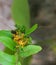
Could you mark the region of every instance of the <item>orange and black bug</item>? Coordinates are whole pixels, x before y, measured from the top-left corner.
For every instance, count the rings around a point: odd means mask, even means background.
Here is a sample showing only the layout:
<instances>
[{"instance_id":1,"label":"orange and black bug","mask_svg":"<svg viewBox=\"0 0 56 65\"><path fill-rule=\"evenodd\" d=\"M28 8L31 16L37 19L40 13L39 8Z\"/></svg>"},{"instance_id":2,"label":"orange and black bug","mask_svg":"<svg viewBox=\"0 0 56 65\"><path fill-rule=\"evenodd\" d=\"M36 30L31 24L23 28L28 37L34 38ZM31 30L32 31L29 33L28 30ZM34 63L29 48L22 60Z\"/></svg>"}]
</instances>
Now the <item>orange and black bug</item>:
<instances>
[{"instance_id":1,"label":"orange and black bug","mask_svg":"<svg viewBox=\"0 0 56 65\"><path fill-rule=\"evenodd\" d=\"M28 42L28 37L25 38L24 36L24 32L23 34L22 31L20 35L19 32L15 31L11 31L13 35L13 39L17 44L16 48L20 46L24 47Z\"/></svg>"},{"instance_id":2,"label":"orange and black bug","mask_svg":"<svg viewBox=\"0 0 56 65\"><path fill-rule=\"evenodd\" d=\"M16 42L16 47L20 46L25 47L23 46L27 45L28 41L29 38L25 36L26 29L25 26L16 26L16 29L15 30L11 30L12 35L12 40ZM11 27L9 28L11 29Z\"/></svg>"},{"instance_id":3,"label":"orange and black bug","mask_svg":"<svg viewBox=\"0 0 56 65\"><path fill-rule=\"evenodd\" d=\"M19 46L25 47L23 46L27 45L29 38L25 36L25 32L26 30L25 26L19 26L15 28L17 29L15 30L11 30L12 35L12 40L16 42L16 46L15 47L17 48ZM9 28L11 29L11 27Z\"/></svg>"}]
</instances>

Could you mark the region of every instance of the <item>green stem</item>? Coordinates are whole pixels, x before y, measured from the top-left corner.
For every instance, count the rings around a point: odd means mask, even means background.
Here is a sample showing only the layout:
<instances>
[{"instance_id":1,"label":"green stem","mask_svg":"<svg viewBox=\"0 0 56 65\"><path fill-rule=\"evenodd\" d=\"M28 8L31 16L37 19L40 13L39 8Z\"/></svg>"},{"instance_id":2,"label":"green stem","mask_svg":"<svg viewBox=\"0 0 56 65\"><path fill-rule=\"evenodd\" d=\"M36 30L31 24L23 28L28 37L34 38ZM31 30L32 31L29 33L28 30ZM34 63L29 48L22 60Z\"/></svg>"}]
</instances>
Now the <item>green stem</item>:
<instances>
[{"instance_id":1,"label":"green stem","mask_svg":"<svg viewBox=\"0 0 56 65\"><path fill-rule=\"evenodd\" d=\"M18 62L21 62L20 50L18 48L15 54L16 58L16 65L18 65Z\"/></svg>"},{"instance_id":2,"label":"green stem","mask_svg":"<svg viewBox=\"0 0 56 65\"><path fill-rule=\"evenodd\" d=\"M16 53L15 52L16 60L16 65L18 65L18 49Z\"/></svg>"}]
</instances>

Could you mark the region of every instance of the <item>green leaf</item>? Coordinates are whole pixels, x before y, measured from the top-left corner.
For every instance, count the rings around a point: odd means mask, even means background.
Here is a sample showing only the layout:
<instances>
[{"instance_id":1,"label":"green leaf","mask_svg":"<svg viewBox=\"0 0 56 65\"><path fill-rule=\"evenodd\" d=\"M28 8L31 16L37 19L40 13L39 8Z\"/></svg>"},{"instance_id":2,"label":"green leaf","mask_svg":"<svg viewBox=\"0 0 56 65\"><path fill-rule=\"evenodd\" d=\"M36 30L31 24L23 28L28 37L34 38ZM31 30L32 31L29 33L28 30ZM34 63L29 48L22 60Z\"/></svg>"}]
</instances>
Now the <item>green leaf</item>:
<instances>
[{"instance_id":1,"label":"green leaf","mask_svg":"<svg viewBox=\"0 0 56 65\"><path fill-rule=\"evenodd\" d=\"M25 36L29 35L30 34L34 31L35 31L38 26L38 24L35 24L34 26L27 31L26 30Z\"/></svg>"},{"instance_id":2,"label":"green leaf","mask_svg":"<svg viewBox=\"0 0 56 65\"><path fill-rule=\"evenodd\" d=\"M8 47L10 50L15 51L15 48L16 44L11 38L2 36L0 38L0 42L4 44L4 46Z\"/></svg>"},{"instance_id":3,"label":"green leaf","mask_svg":"<svg viewBox=\"0 0 56 65\"><path fill-rule=\"evenodd\" d=\"M12 55L16 52L11 50L7 47L5 47L3 51L8 54Z\"/></svg>"},{"instance_id":4,"label":"green leaf","mask_svg":"<svg viewBox=\"0 0 56 65\"><path fill-rule=\"evenodd\" d=\"M2 51L0 51L0 64L5 65L5 64L8 65L14 65L16 60L15 56L13 55L9 55L5 53Z\"/></svg>"},{"instance_id":5,"label":"green leaf","mask_svg":"<svg viewBox=\"0 0 56 65\"><path fill-rule=\"evenodd\" d=\"M30 65L30 61L32 60L32 54L31 56L24 58L22 62L22 65Z\"/></svg>"},{"instance_id":6,"label":"green leaf","mask_svg":"<svg viewBox=\"0 0 56 65\"><path fill-rule=\"evenodd\" d=\"M7 62L8 61L2 61L2 63L0 63L2 65L15 65L15 64Z\"/></svg>"},{"instance_id":7,"label":"green leaf","mask_svg":"<svg viewBox=\"0 0 56 65\"><path fill-rule=\"evenodd\" d=\"M12 16L14 19L16 24L19 25L17 24L22 25L23 25L27 27L28 29L29 27L30 21L29 8L28 4L28 0L13 0L12 9Z\"/></svg>"},{"instance_id":8,"label":"green leaf","mask_svg":"<svg viewBox=\"0 0 56 65\"><path fill-rule=\"evenodd\" d=\"M12 35L10 31L6 30L0 30L0 36L3 36L12 37Z\"/></svg>"},{"instance_id":9,"label":"green leaf","mask_svg":"<svg viewBox=\"0 0 56 65\"><path fill-rule=\"evenodd\" d=\"M33 45L29 45L25 47L24 47L22 51L21 49L21 53L20 53L22 57L27 57L37 53L41 51L43 49L39 46Z\"/></svg>"},{"instance_id":10,"label":"green leaf","mask_svg":"<svg viewBox=\"0 0 56 65\"><path fill-rule=\"evenodd\" d=\"M19 63L18 61L18 65L21 65L20 61Z\"/></svg>"}]
</instances>

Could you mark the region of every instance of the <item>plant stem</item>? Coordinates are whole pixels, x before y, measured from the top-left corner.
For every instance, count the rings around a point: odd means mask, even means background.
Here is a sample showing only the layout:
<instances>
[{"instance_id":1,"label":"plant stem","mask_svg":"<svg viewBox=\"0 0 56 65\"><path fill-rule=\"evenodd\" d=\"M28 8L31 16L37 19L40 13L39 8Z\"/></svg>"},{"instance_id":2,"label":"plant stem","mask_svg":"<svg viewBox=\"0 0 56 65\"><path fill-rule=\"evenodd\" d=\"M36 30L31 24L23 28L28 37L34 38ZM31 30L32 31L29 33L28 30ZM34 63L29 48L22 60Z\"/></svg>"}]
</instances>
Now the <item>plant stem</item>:
<instances>
[{"instance_id":1,"label":"plant stem","mask_svg":"<svg viewBox=\"0 0 56 65\"><path fill-rule=\"evenodd\" d=\"M18 48L15 54L16 58L16 65L18 65L18 62L21 62L20 50Z\"/></svg>"},{"instance_id":2,"label":"plant stem","mask_svg":"<svg viewBox=\"0 0 56 65\"><path fill-rule=\"evenodd\" d=\"M18 49L15 54L16 58L16 65L18 65Z\"/></svg>"}]
</instances>

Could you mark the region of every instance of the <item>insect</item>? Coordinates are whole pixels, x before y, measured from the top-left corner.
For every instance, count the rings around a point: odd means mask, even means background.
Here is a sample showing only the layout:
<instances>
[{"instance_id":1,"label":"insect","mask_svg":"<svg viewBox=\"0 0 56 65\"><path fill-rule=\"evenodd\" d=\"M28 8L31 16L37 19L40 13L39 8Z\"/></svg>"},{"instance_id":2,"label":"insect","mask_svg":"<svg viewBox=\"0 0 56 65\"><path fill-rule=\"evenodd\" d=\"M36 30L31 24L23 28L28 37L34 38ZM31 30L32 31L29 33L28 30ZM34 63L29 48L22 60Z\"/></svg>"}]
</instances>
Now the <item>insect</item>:
<instances>
[{"instance_id":1,"label":"insect","mask_svg":"<svg viewBox=\"0 0 56 65\"><path fill-rule=\"evenodd\" d=\"M18 26L20 25L16 26L16 29L15 30L11 30L12 36L12 41L13 39L16 43L16 48L20 47L18 46L25 47L23 46L27 45L29 38L30 37L25 37L25 27L23 26ZM6 26L8 26L7 23ZM5 25L5 24L4 23L4 25ZM11 27L10 26L10 28L11 28Z\"/></svg>"},{"instance_id":2,"label":"insect","mask_svg":"<svg viewBox=\"0 0 56 65\"><path fill-rule=\"evenodd\" d=\"M20 46L24 47L28 42L28 37L25 37L23 32L20 31L22 30L16 31L18 30L13 30L11 31L13 35L13 39L17 44L16 48Z\"/></svg>"}]
</instances>

